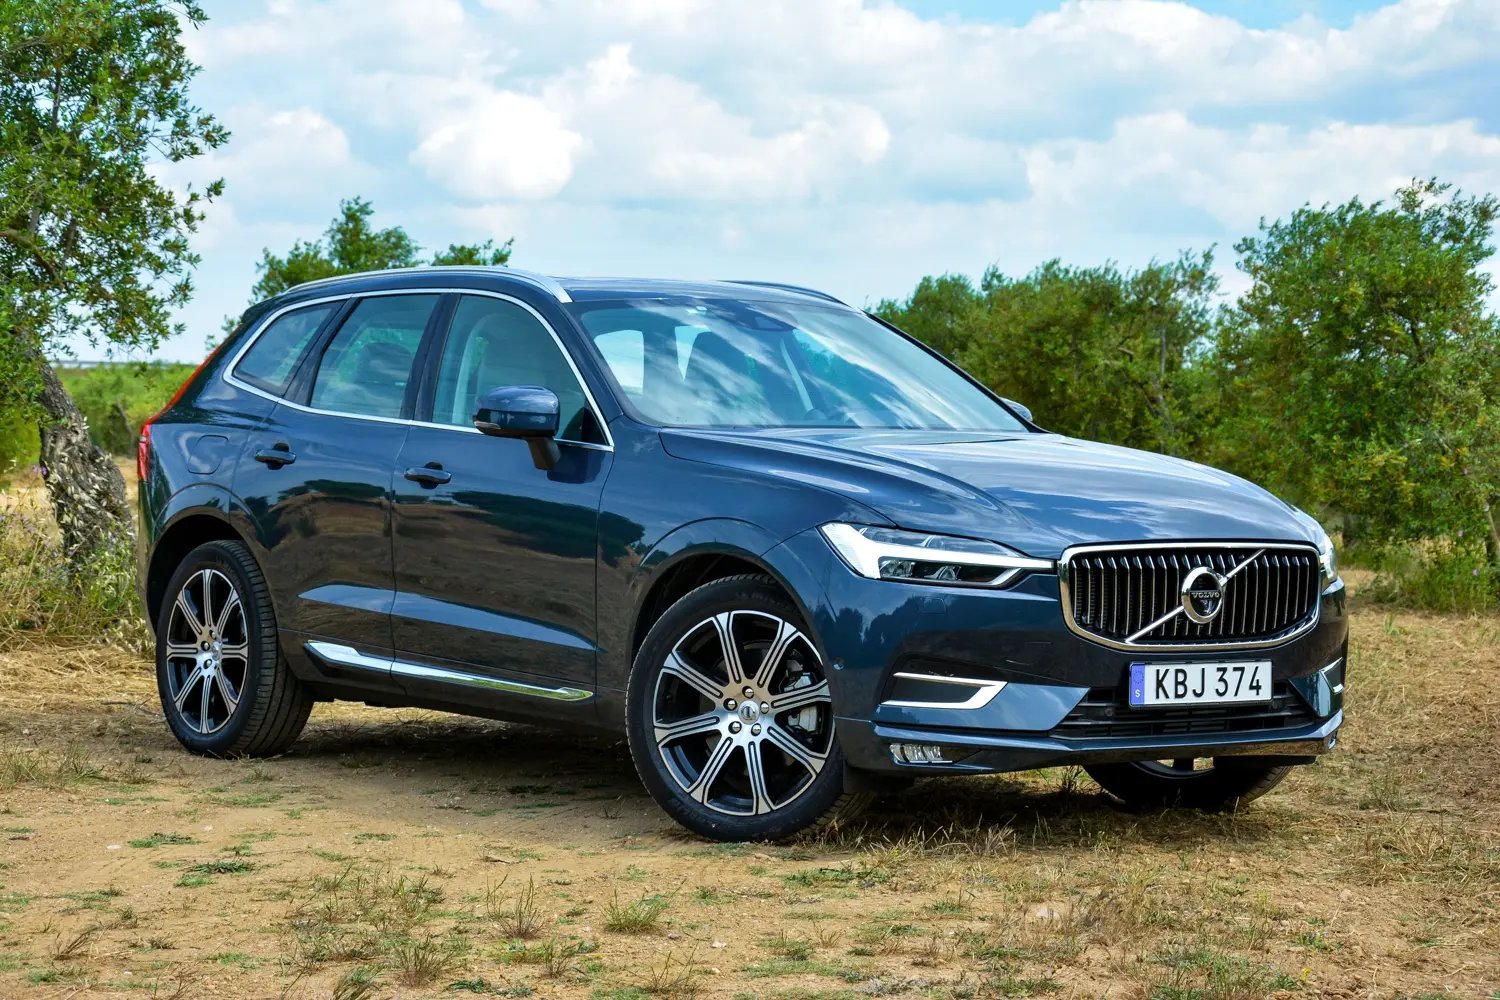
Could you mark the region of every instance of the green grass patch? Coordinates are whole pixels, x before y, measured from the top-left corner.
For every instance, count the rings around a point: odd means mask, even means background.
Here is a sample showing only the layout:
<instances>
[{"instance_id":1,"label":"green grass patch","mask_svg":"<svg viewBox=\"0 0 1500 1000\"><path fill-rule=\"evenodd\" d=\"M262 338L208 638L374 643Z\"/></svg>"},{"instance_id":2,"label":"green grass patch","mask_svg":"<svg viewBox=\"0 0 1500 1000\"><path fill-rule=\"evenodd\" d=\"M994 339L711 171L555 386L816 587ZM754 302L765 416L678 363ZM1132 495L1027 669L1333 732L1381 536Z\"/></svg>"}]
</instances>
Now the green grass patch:
<instances>
[{"instance_id":1,"label":"green grass patch","mask_svg":"<svg viewBox=\"0 0 1500 1000\"><path fill-rule=\"evenodd\" d=\"M149 849L177 845L189 845L199 843L193 837L175 833L162 833L158 832L143 838L132 839L127 842L132 848Z\"/></svg>"},{"instance_id":2,"label":"green grass patch","mask_svg":"<svg viewBox=\"0 0 1500 1000\"><path fill-rule=\"evenodd\" d=\"M635 934L651 933L659 930L661 917L670 904L669 898L658 895L648 895L628 903L622 903L617 892L606 906L604 926L606 930L618 933Z\"/></svg>"}]
</instances>

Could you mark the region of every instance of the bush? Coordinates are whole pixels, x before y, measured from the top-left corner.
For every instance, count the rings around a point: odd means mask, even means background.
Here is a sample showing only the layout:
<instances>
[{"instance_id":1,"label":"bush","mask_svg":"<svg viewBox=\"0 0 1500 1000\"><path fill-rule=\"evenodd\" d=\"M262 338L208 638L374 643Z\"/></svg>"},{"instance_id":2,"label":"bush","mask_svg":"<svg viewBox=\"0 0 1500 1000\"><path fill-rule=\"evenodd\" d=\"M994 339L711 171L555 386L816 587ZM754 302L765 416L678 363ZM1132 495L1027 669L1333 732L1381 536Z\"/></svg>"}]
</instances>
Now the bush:
<instances>
[{"instance_id":1,"label":"bush","mask_svg":"<svg viewBox=\"0 0 1500 1000\"><path fill-rule=\"evenodd\" d=\"M87 421L93 441L111 455L132 456L141 425L161 409L194 368L190 365L173 363L140 363L87 368L59 368L60 378ZM16 476L36 462L40 451L35 417L18 404L0 405L0 485L9 484Z\"/></svg>"},{"instance_id":2,"label":"bush","mask_svg":"<svg viewBox=\"0 0 1500 1000\"><path fill-rule=\"evenodd\" d=\"M1479 613L1500 611L1500 568L1490 562L1483 543L1466 537L1389 545L1382 548L1352 552L1351 557L1377 571L1375 579L1364 588L1364 594L1377 601L1439 612Z\"/></svg>"},{"instance_id":3,"label":"bush","mask_svg":"<svg viewBox=\"0 0 1500 1000\"><path fill-rule=\"evenodd\" d=\"M8 484L23 470L36 462L39 454L39 442L35 423L14 407L0 407L0 487Z\"/></svg>"},{"instance_id":4,"label":"bush","mask_svg":"<svg viewBox=\"0 0 1500 1000\"><path fill-rule=\"evenodd\" d=\"M27 638L89 642L107 641L135 648L144 648L147 632L135 586L136 577L133 552L123 550L98 556L87 572L70 578L51 516L39 511L0 508L0 648L11 648L24 643Z\"/></svg>"},{"instance_id":5,"label":"bush","mask_svg":"<svg viewBox=\"0 0 1500 1000\"><path fill-rule=\"evenodd\" d=\"M105 366L86 369L60 369L63 383L88 422L92 440L110 454L127 456L133 453L140 426L162 408L193 369L191 365L168 363L143 363Z\"/></svg>"}]
</instances>

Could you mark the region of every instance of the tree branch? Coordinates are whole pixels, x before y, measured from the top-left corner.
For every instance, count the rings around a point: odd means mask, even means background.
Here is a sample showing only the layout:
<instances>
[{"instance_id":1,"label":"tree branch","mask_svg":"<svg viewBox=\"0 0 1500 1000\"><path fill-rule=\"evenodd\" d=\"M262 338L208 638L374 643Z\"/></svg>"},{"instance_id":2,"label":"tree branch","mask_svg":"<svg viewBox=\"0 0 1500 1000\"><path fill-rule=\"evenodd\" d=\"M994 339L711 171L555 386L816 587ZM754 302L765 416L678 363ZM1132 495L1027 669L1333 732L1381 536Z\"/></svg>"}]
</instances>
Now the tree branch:
<instances>
[{"instance_id":1,"label":"tree branch","mask_svg":"<svg viewBox=\"0 0 1500 1000\"><path fill-rule=\"evenodd\" d=\"M28 252L33 259L46 270L51 278L60 284L67 284L58 266L44 254L41 247L31 235L21 230L6 228L0 230L0 239L5 239Z\"/></svg>"}]
</instances>

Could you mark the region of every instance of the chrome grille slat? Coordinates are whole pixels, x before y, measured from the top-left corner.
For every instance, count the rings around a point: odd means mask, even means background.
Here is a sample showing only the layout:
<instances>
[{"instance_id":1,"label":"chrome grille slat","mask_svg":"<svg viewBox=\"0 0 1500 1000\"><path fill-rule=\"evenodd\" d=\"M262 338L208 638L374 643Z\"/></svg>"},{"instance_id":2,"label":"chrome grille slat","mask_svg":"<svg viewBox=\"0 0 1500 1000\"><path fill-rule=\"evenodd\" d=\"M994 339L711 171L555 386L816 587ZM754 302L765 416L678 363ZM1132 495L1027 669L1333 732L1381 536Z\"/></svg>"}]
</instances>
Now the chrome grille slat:
<instances>
[{"instance_id":1,"label":"chrome grille slat","mask_svg":"<svg viewBox=\"0 0 1500 1000\"><path fill-rule=\"evenodd\" d=\"M1101 546L1066 555L1067 571L1063 576L1066 621L1074 631L1124 649L1226 648L1276 644L1303 632L1316 621L1319 598L1318 559L1308 546L1289 544L1227 543ZM1179 612L1132 641L1126 641L1180 606L1181 583L1190 571L1203 566L1226 578L1221 613L1208 624L1197 624Z\"/></svg>"},{"instance_id":2,"label":"chrome grille slat","mask_svg":"<svg viewBox=\"0 0 1500 1000\"><path fill-rule=\"evenodd\" d=\"M1082 571L1086 574L1083 578L1083 592L1085 592L1085 599L1088 603L1088 609L1083 616L1083 621L1090 622L1094 621L1094 569L1087 559L1083 559Z\"/></svg>"}]
</instances>

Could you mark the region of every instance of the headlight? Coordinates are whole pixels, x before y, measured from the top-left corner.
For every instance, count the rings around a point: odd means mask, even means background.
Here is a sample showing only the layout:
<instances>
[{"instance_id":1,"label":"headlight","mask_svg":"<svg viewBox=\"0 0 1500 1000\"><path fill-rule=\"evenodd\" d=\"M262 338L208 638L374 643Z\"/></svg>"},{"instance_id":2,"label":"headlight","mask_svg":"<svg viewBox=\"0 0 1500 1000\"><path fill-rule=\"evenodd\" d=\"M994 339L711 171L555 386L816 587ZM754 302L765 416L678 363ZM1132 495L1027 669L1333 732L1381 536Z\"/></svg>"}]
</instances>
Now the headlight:
<instances>
[{"instance_id":1,"label":"headlight","mask_svg":"<svg viewBox=\"0 0 1500 1000\"><path fill-rule=\"evenodd\" d=\"M1050 560L1029 558L996 543L980 540L842 523L829 523L819 529L833 548L853 571L868 578L934 584L980 587L1002 587L1027 570L1052 572L1056 565Z\"/></svg>"},{"instance_id":2,"label":"headlight","mask_svg":"<svg viewBox=\"0 0 1500 1000\"><path fill-rule=\"evenodd\" d=\"M1322 586L1325 588L1338 578L1337 558L1334 544L1331 538L1315 517L1298 508L1292 507L1294 514L1311 528L1318 551Z\"/></svg>"},{"instance_id":3,"label":"headlight","mask_svg":"<svg viewBox=\"0 0 1500 1000\"><path fill-rule=\"evenodd\" d=\"M1320 566L1325 587L1337 579L1337 558L1334 543L1328 534L1320 526L1319 554Z\"/></svg>"}]
</instances>

